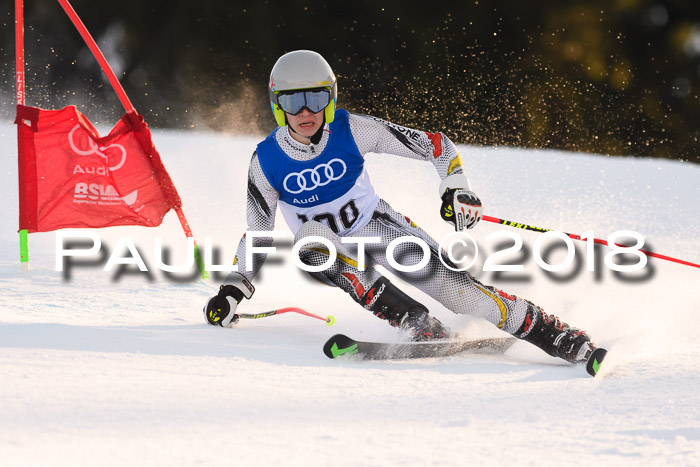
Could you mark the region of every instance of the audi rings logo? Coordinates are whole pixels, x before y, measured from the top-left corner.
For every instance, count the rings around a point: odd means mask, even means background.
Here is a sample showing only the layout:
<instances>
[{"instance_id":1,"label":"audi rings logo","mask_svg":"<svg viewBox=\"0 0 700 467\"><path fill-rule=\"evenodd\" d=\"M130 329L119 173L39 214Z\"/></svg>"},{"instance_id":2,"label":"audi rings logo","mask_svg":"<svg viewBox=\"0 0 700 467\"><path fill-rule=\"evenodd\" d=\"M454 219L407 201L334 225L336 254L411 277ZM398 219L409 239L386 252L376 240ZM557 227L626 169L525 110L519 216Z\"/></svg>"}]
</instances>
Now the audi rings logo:
<instances>
[{"instance_id":1,"label":"audi rings logo","mask_svg":"<svg viewBox=\"0 0 700 467\"><path fill-rule=\"evenodd\" d=\"M126 150L121 144L112 144L105 146L98 146L91 138L87 138L89 148L85 150L79 149L76 145L74 139L74 134L76 130L80 128L80 125L75 125L68 134L68 141L71 148L76 154L81 156L96 155L104 159L108 169L111 171L115 171L121 168L126 161ZM109 152L109 154L104 153Z\"/></svg>"},{"instance_id":2,"label":"audi rings logo","mask_svg":"<svg viewBox=\"0 0 700 467\"><path fill-rule=\"evenodd\" d=\"M326 163L318 165L312 169L305 169L300 172L293 172L287 175L283 182L284 189L291 194L298 194L305 191L310 191L328 184L332 181L338 180L346 173L347 169L346 164L341 159L335 158Z\"/></svg>"}]
</instances>

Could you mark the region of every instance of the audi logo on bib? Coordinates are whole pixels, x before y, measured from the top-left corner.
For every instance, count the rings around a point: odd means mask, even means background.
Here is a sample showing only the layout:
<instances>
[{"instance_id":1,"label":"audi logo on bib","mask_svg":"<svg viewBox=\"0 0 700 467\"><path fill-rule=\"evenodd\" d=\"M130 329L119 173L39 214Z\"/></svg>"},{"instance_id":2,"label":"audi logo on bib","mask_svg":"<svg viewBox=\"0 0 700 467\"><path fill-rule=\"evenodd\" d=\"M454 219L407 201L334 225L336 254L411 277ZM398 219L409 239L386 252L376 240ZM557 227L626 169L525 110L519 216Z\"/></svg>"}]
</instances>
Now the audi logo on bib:
<instances>
[{"instance_id":1,"label":"audi logo on bib","mask_svg":"<svg viewBox=\"0 0 700 467\"><path fill-rule=\"evenodd\" d=\"M344 161L335 157L327 163L317 165L312 169L305 169L299 172L293 172L288 174L283 181L284 189L291 194L298 194L306 191L310 191L328 184L332 181L338 180L343 177L348 169Z\"/></svg>"}]
</instances>

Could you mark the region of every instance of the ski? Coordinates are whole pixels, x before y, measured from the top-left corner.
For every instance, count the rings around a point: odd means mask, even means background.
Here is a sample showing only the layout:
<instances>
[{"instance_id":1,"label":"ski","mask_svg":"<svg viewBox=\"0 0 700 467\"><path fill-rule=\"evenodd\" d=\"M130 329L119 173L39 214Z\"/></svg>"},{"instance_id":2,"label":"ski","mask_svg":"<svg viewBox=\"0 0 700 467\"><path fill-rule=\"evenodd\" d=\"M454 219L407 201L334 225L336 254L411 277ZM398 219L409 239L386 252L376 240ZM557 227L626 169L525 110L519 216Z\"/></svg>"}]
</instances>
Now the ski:
<instances>
[{"instance_id":1,"label":"ski","mask_svg":"<svg viewBox=\"0 0 700 467\"><path fill-rule=\"evenodd\" d=\"M600 348L596 348L591 354L588 358L586 365L586 370L590 375L594 377L596 376L603 361L607 353L607 350Z\"/></svg>"},{"instance_id":2,"label":"ski","mask_svg":"<svg viewBox=\"0 0 700 467\"><path fill-rule=\"evenodd\" d=\"M421 358L442 357L464 352L486 354L499 354L505 352L517 339L512 337L468 340L464 341L458 340L429 341L394 343L388 343L357 341L343 334L337 334L328 339L323 348L324 354L329 358L333 359L343 356L355 356L360 359L369 360Z\"/></svg>"},{"instance_id":3,"label":"ski","mask_svg":"<svg viewBox=\"0 0 700 467\"><path fill-rule=\"evenodd\" d=\"M364 360L407 359L441 357L454 355L460 353L497 354L502 354L518 339L511 337L470 340L451 340L393 343L359 341L342 334L336 334L327 340L323 348L324 353L328 358L333 359L340 357L349 356ZM586 361L586 371L592 376L596 376L607 353L607 349L595 348Z\"/></svg>"}]
</instances>

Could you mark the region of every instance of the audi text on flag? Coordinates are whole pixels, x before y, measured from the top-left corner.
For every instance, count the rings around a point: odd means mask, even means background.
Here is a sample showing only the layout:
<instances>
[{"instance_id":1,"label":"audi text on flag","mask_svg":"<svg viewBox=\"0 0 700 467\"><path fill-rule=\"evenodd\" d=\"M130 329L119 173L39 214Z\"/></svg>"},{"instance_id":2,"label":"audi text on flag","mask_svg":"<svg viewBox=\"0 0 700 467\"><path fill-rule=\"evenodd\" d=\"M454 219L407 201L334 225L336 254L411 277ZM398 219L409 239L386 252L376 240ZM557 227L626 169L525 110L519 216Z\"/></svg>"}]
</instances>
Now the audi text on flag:
<instances>
[{"instance_id":1,"label":"audi text on flag","mask_svg":"<svg viewBox=\"0 0 700 467\"><path fill-rule=\"evenodd\" d=\"M16 122L19 128L20 228L32 232L49 231L62 228L96 228L125 225L158 226L168 210L181 205L180 199L153 145L150 132L142 117L134 112L127 112L107 136L101 137L89 120L72 105L60 110L46 110L18 105Z\"/></svg>"}]
</instances>

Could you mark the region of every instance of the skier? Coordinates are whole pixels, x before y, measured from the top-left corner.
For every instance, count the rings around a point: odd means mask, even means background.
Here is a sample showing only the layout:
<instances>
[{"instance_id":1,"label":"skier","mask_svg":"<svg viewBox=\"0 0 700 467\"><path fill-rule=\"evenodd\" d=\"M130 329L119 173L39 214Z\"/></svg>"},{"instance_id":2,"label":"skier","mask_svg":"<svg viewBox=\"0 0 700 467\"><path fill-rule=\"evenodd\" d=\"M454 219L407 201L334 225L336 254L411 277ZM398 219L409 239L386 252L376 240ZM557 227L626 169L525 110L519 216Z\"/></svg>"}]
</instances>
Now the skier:
<instances>
[{"instance_id":1,"label":"skier","mask_svg":"<svg viewBox=\"0 0 700 467\"><path fill-rule=\"evenodd\" d=\"M471 189L455 145L443 133L429 133L404 127L376 118L336 109L337 83L332 69L322 56L313 51L299 50L282 55L273 67L269 81L270 102L278 127L257 146L249 165L247 200L248 231L273 231L277 206L296 237L295 242L307 236L321 236L332 242L337 251L336 259L327 270L311 273L318 281L341 288L358 304L392 325L408 332L413 340L449 338L451 333L423 305L403 292L371 265L378 264L420 289L454 312L484 318L503 330L569 362L584 362L595 347L585 332L569 326L531 302L483 284L467 272L452 271L440 262L440 247L435 240L376 194L364 165L364 155L370 152L391 154L431 162L442 180L439 187L441 217L458 231L475 227L482 217L482 202ZM240 271L229 274L217 294L203 307L207 323L230 328L238 319L236 309L243 298L250 299L254 291L252 281L265 259L265 255L254 255L251 271L246 270L245 235L239 245L234 263ZM426 267L414 272L397 271L387 260L385 253L390 241L405 236L419 237L429 245L430 257ZM319 241L305 244L299 251L300 260L311 267L325 264L330 256L329 248ZM423 250L415 243L403 242L394 251L394 258L402 258L401 264L416 264L423 256ZM358 247L354 243L341 243L341 237L379 237L381 242L364 244L368 267L358 268ZM273 239L256 237L253 246L270 246Z\"/></svg>"}]
</instances>

